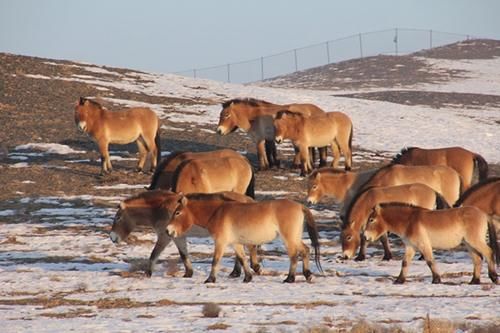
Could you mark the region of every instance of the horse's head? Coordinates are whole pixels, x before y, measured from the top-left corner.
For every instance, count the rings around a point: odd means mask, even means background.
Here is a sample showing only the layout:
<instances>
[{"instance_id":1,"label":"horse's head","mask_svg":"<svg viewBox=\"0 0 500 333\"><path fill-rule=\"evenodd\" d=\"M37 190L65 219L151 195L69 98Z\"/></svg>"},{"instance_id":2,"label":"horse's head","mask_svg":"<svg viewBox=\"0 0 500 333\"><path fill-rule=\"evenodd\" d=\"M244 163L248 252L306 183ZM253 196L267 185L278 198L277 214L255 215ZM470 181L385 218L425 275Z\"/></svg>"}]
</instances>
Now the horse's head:
<instances>
[{"instance_id":1,"label":"horse's head","mask_svg":"<svg viewBox=\"0 0 500 333\"><path fill-rule=\"evenodd\" d=\"M318 172L311 174L308 179L308 187L307 202L310 204L315 204L319 202L324 196L324 185L321 180L322 178L320 173Z\"/></svg>"},{"instance_id":2,"label":"horse's head","mask_svg":"<svg viewBox=\"0 0 500 333\"><path fill-rule=\"evenodd\" d=\"M282 143L284 139L290 138L288 134L292 132L288 129L293 126L292 122L294 122L298 116L288 111L279 111L276 116L274 121L275 133L275 141L278 143Z\"/></svg>"},{"instance_id":3,"label":"horse's head","mask_svg":"<svg viewBox=\"0 0 500 333\"><path fill-rule=\"evenodd\" d=\"M117 212L115 216L110 234L110 238L114 243L118 243L123 240L127 238L130 233L134 230L136 225L134 219L129 216L126 205L124 201L122 201Z\"/></svg>"},{"instance_id":4,"label":"horse's head","mask_svg":"<svg viewBox=\"0 0 500 333\"><path fill-rule=\"evenodd\" d=\"M184 195L180 194L179 196L173 204L169 204L169 208L167 209L171 215L170 221L167 227L167 234L171 237L179 237L192 227L194 221L192 217L187 208L188 200Z\"/></svg>"},{"instance_id":5,"label":"horse's head","mask_svg":"<svg viewBox=\"0 0 500 333\"><path fill-rule=\"evenodd\" d=\"M386 224L383 217L382 212L382 207L378 204L374 207L373 207L368 219L364 233L365 238L369 241L375 241L381 236L387 232Z\"/></svg>"},{"instance_id":6,"label":"horse's head","mask_svg":"<svg viewBox=\"0 0 500 333\"><path fill-rule=\"evenodd\" d=\"M220 113L219 122L217 128L217 133L220 135L226 135L231 133L235 131L239 127L246 131L250 130L250 123L247 121L242 121L241 117L240 112L236 112L238 107L234 101L223 103L223 108Z\"/></svg>"},{"instance_id":7,"label":"horse's head","mask_svg":"<svg viewBox=\"0 0 500 333\"><path fill-rule=\"evenodd\" d=\"M348 226L342 230L341 235L341 239L343 255L344 259L349 259L353 257L360 244L360 233L349 226Z\"/></svg>"},{"instance_id":8,"label":"horse's head","mask_svg":"<svg viewBox=\"0 0 500 333\"><path fill-rule=\"evenodd\" d=\"M88 128L89 120L89 114L91 111L91 101L83 97L80 97L78 101L76 102L75 107L74 117L75 123L78 129L83 132L87 132Z\"/></svg>"}]
</instances>

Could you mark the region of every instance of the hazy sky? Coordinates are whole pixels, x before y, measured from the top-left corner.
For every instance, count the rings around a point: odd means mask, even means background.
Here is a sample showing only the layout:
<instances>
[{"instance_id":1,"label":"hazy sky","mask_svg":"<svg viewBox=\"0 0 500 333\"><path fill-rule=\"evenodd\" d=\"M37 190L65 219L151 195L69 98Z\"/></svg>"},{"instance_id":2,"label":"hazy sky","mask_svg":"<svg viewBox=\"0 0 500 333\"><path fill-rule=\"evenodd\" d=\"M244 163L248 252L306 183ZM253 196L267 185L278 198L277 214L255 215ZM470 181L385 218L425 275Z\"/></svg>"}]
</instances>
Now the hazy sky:
<instances>
[{"instance_id":1,"label":"hazy sky","mask_svg":"<svg viewBox=\"0 0 500 333\"><path fill-rule=\"evenodd\" d=\"M85 0L0 0L0 52L6 52L60 59L76 60L111 66L132 68L160 72L171 72L244 60L362 32L398 27L429 29L500 39L500 0L352 0L336 1L332 0L306 1L287 0L209 1L179 0L175 1Z\"/></svg>"}]
</instances>

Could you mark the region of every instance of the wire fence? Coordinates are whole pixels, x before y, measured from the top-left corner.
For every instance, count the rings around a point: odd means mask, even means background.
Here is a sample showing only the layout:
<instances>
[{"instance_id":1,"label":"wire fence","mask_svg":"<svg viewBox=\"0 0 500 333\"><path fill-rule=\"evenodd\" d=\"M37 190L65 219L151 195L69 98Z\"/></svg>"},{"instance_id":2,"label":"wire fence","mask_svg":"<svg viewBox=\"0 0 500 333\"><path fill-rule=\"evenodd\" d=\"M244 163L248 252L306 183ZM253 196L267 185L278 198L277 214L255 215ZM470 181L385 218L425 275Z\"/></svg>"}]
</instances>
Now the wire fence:
<instances>
[{"instance_id":1,"label":"wire fence","mask_svg":"<svg viewBox=\"0 0 500 333\"><path fill-rule=\"evenodd\" d=\"M220 81L240 83L245 83L259 81L319 66L346 60L383 54L388 55L400 55L407 54L422 50L470 39L470 35L420 29L395 28L384 30L362 33L290 50L276 54L244 61L209 67L199 68L176 72L175 74L197 78L205 78Z\"/></svg>"}]
</instances>

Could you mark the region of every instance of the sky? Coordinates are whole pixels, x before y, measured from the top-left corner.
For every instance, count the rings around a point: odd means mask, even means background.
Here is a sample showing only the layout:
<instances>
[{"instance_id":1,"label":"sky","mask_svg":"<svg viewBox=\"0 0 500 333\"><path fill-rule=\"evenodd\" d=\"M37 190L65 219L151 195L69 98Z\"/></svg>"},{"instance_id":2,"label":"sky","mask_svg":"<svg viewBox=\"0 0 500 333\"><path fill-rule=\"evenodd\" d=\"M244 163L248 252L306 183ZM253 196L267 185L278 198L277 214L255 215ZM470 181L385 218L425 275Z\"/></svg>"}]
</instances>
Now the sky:
<instances>
[{"instance_id":1,"label":"sky","mask_svg":"<svg viewBox=\"0 0 500 333\"><path fill-rule=\"evenodd\" d=\"M315 1L281 0L263 0L243 1L233 0L205 1L186 0L168 1L95 0L75 1L53 0L0 0L0 52L88 62L96 64L166 73L235 62L251 59L359 33L399 27L425 29L465 34L482 37L500 39L500 0L412 0L344 1L322 0Z\"/></svg>"}]
</instances>

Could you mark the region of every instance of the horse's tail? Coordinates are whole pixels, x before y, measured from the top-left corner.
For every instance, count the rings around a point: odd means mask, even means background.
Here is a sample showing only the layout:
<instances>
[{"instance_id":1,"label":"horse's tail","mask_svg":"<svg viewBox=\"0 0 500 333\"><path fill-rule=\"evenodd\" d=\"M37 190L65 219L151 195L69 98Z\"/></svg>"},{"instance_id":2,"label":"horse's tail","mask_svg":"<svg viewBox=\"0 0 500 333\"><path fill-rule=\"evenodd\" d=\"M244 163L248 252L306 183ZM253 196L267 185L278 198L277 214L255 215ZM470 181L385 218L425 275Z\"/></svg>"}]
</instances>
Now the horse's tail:
<instances>
[{"instance_id":1,"label":"horse's tail","mask_svg":"<svg viewBox=\"0 0 500 333\"><path fill-rule=\"evenodd\" d=\"M323 273L323 270L321 266L320 259L320 253L319 234L312 214L308 208L302 205L302 208L306 222L306 228L312 244L314 248L314 259L317 267L320 272Z\"/></svg>"},{"instance_id":2,"label":"horse's tail","mask_svg":"<svg viewBox=\"0 0 500 333\"><path fill-rule=\"evenodd\" d=\"M351 122L351 127L349 137L348 145L349 149L351 152L350 164L352 167L352 147L353 131L353 126ZM348 169L350 170L351 168L349 167Z\"/></svg>"},{"instance_id":3,"label":"horse's tail","mask_svg":"<svg viewBox=\"0 0 500 333\"><path fill-rule=\"evenodd\" d=\"M159 164L160 166L161 158L161 145L160 134L160 130L158 129L157 131L154 139L157 151L156 161L157 163L156 165L158 169Z\"/></svg>"},{"instance_id":4,"label":"horse's tail","mask_svg":"<svg viewBox=\"0 0 500 333\"><path fill-rule=\"evenodd\" d=\"M488 217L488 232L489 244L493 252L493 255L497 265L499 265L500 263L500 249L498 243L495 225L494 222L491 217Z\"/></svg>"},{"instance_id":5,"label":"horse's tail","mask_svg":"<svg viewBox=\"0 0 500 333\"><path fill-rule=\"evenodd\" d=\"M255 173L253 168L250 164L251 172L252 172L251 179L247 187L245 194L253 199L255 199Z\"/></svg>"},{"instance_id":6,"label":"horse's tail","mask_svg":"<svg viewBox=\"0 0 500 333\"><path fill-rule=\"evenodd\" d=\"M450 208L449 204L448 203L440 193L436 192L435 193L436 198L435 202L436 208L437 210L442 209L446 209Z\"/></svg>"},{"instance_id":7,"label":"horse's tail","mask_svg":"<svg viewBox=\"0 0 500 333\"><path fill-rule=\"evenodd\" d=\"M482 156L478 154L474 154L474 158L473 156L474 162L475 162L478 169L479 179L479 181L481 181L485 180L488 176L488 165L486 161Z\"/></svg>"}]
</instances>

